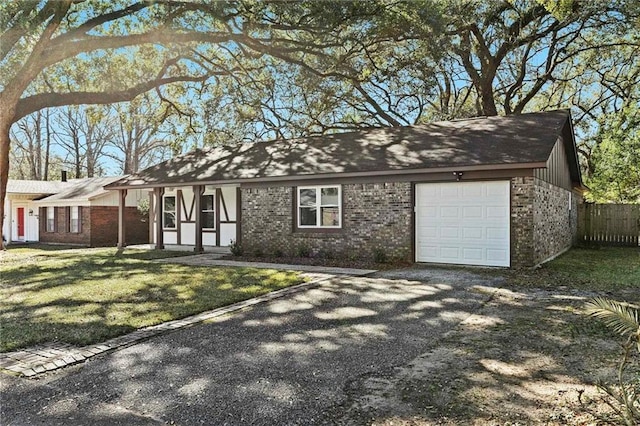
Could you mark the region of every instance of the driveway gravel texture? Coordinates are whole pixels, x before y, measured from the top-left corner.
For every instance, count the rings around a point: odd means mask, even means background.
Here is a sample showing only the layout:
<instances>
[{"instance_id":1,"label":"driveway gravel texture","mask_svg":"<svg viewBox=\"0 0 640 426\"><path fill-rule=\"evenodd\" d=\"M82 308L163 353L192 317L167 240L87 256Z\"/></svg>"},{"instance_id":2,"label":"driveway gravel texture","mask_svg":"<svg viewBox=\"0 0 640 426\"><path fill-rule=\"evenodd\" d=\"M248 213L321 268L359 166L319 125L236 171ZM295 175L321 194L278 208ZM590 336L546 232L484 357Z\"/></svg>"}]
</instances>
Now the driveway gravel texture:
<instances>
[{"instance_id":1,"label":"driveway gravel texture","mask_svg":"<svg viewBox=\"0 0 640 426\"><path fill-rule=\"evenodd\" d=\"M436 349L440 340L489 300L500 279L460 270L409 270L381 272L371 277L336 277L314 288L205 323L160 336L33 380L0 374L0 421L6 425L104 425L127 424L228 425L251 424L258 425L369 424L377 413L364 411L363 404L356 410L349 408L359 393L370 394L377 377L391 376L420 355Z\"/></svg>"}]
</instances>

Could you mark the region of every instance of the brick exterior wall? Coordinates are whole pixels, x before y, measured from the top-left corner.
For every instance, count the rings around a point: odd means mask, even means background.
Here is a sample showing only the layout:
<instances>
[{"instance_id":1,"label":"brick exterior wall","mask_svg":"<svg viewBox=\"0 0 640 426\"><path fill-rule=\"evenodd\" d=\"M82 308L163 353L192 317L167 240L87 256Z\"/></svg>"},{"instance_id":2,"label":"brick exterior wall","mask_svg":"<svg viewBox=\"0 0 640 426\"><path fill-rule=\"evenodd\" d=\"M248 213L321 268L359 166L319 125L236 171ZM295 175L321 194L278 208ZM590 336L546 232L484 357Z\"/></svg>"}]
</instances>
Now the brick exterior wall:
<instances>
[{"instance_id":1,"label":"brick exterior wall","mask_svg":"<svg viewBox=\"0 0 640 426\"><path fill-rule=\"evenodd\" d=\"M349 184L342 186L343 200L343 228L337 232L313 232L294 230L295 210L293 206L294 189L290 187L242 188L241 241L248 253L258 250L267 255L280 251L285 254L295 255L301 247L306 247L315 255L328 254L350 258L371 258L375 249L382 249L387 257L412 261L413 231L413 205L411 183L407 182L390 183ZM552 185L532 176L511 178L511 268L531 267L559 253L570 246L575 240L577 232L577 205L581 198L574 194L572 198L572 210L568 211L569 191Z\"/></svg>"},{"instance_id":2,"label":"brick exterior wall","mask_svg":"<svg viewBox=\"0 0 640 426\"><path fill-rule=\"evenodd\" d=\"M46 232L46 208L40 208L39 235L40 242L46 243L80 245L95 247L107 247L117 245L118 231L118 207L96 206L82 206L81 211L82 219L80 233L67 232L68 226L68 209L64 207L56 207L56 232ZM148 242L149 233L148 223L143 221L136 207L126 207L125 213L126 231L126 239L128 244L139 244Z\"/></svg>"},{"instance_id":3,"label":"brick exterior wall","mask_svg":"<svg viewBox=\"0 0 640 426\"><path fill-rule=\"evenodd\" d=\"M569 191L536 178L534 182L533 238L534 244L533 263L538 264L560 253L570 247L575 241L577 233L577 208L578 198ZM571 209L568 208L571 200Z\"/></svg>"},{"instance_id":4,"label":"brick exterior wall","mask_svg":"<svg viewBox=\"0 0 640 426\"><path fill-rule=\"evenodd\" d=\"M571 210L569 210L569 203L570 191L548 183L538 178L530 177L519 177L511 179L511 255L512 267L532 267L560 253L571 246L575 241L577 234L577 206L581 201L581 197L576 194L571 195Z\"/></svg>"},{"instance_id":5,"label":"brick exterior wall","mask_svg":"<svg viewBox=\"0 0 640 426\"><path fill-rule=\"evenodd\" d=\"M323 232L310 232L306 230L294 230L295 210L293 204L294 187L242 188L241 240L243 245L249 252L259 250L266 254L273 254L276 250L286 254L296 255L302 248L309 249L313 255L371 259L375 250L382 250L387 257L411 261L412 233L412 211L413 207L411 183L407 182L397 183L375 183L342 185L342 229Z\"/></svg>"},{"instance_id":6,"label":"brick exterior wall","mask_svg":"<svg viewBox=\"0 0 640 426\"><path fill-rule=\"evenodd\" d=\"M534 266L533 260L534 244L533 208L534 196L534 177L516 177L511 179L511 239L510 243L511 253L511 267L517 268L522 267Z\"/></svg>"},{"instance_id":7,"label":"brick exterior wall","mask_svg":"<svg viewBox=\"0 0 640 426\"><path fill-rule=\"evenodd\" d=\"M55 214L56 224L54 232L47 232L46 228L47 214L47 208L41 207L39 214L39 241L44 243L65 244L89 246L91 236L90 211L89 207L83 206L81 209L81 225L79 233L74 233L68 232L68 217L69 209L62 207L55 207Z\"/></svg>"},{"instance_id":8,"label":"brick exterior wall","mask_svg":"<svg viewBox=\"0 0 640 426\"><path fill-rule=\"evenodd\" d=\"M105 246L113 246L117 245L118 239L118 207L114 206L91 206L91 246L98 247ZM148 243L149 233L148 222L142 222L146 218L138 212L137 207L125 207L125 236L126 244L135 244Z\"/></svg>"}]
</instances>

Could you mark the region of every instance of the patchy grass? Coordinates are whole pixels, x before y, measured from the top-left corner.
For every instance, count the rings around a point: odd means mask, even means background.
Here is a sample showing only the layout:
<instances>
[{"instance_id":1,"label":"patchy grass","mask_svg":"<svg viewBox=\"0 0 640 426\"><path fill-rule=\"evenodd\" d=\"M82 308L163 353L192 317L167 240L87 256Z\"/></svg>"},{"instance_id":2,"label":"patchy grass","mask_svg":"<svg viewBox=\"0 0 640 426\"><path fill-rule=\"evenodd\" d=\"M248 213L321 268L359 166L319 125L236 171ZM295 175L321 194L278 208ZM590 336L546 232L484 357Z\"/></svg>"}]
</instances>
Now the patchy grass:
<instances>
[{"instance_id":1,"label":"patchy grass","mask_svg":"<svg viewBox=\"0 0 640 426\"><path fill-rule=\"evenodd\" d=\"M630 247L605 247L601 248L574 248L536 270L524 271L513 271L508 274L509 283L520 287L541 288L556 288L560 286L565 286L569 288L593 291L609 291L640 290L640 248Z\"/></svg>"},{"instance_id":2,"label":"patchy grass","mask_svg":"<svg viewBox=\"0 0 640 426\"><path fill-rule=\"evenodd\" d=\"M102 341L140 328L187 316L233 303L302 282L297 273L249 268L215 268L156 263L151 259L183 255L187 253L144 250L126 250L120 253L114 249L89 249L55 250L21 247L0 254L0 351L10 351L46 342L57 341L77 345L85 345Z\"/></svg>"}]
</instances>

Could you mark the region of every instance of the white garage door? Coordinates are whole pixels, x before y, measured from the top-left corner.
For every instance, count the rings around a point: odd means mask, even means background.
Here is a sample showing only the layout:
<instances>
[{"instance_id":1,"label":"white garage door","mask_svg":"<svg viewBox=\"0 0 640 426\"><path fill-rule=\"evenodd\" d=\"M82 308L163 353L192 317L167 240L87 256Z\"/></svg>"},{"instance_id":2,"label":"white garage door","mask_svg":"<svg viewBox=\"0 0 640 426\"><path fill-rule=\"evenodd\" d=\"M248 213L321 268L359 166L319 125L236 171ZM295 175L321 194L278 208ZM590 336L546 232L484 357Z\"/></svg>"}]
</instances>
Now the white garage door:
<instances>
[{"instance_id":1,"label":"white garage door","mask_svg":"<svg viewBox=\"0 0 640 426\"><path fill-rule=\"evenodd\" d=\"M481 182L430 183L416 185L416 261L473 265L498 266L510 266L510 217L509 213L510 199L510 188L509 181L488 181Z\"/></svg>"}]
</instances>

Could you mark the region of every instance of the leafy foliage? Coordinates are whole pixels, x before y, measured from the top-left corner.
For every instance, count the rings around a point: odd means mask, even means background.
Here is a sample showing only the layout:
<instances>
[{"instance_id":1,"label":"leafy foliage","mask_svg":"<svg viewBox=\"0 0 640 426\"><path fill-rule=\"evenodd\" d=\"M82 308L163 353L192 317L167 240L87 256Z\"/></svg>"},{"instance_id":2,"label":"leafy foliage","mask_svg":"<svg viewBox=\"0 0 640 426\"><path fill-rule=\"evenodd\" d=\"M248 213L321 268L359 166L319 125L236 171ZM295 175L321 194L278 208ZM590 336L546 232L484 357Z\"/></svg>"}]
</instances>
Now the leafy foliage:
<instances>
[{"instance_id":1,"label":"leafy foliage","mask_svg":"<svg viewBox=\"0 0 640 426\"><path fill-rule=\"evenodd\" d=\"M615 333L630 340L637 345L637 349L640 354L640 322L638 308L626 303L616 301L601 297L597 297L586 304L585 309L587 314L593 317L601 320Z\"/></svg>"},{"instance_id":2,"label":"leafy foliage","mask_svg":"<svg viewBox=\"0 0 640 426\"><path fill-rule=\"evenodd\" d=\"M620 111L602 116L600 120L600 129L597 136L598 140L591 157L592 172L587 184L591 190L589 195L592 201L607 202L640 203L640 107L635 103L626 106Z\"/></svg>"},{"instance_id":3,"label":"leafy foliage","mask_svg":"<svg viewBox=\"0 0 640 426\"><path fill-rule=\"evenodd\" d=\"M233 256L242 256L244 252L244 250L241 244L236 240L231 240L229 247L230 251Z\"/></svg>"},{"instance_id":4,"label":"leafy foliage","mask_svg":"<svg viewBox=\"0 0 640 426\"><path fill-rule=\"evenodd\" d=\"M598 416L609 424L623 424L629 426L640 424L640 372L635 370L635 378L628 379L626 374L632 362L631 351L634 346L640 356L640 324L638 307L625 303L600 297L594 299L586 304L585 309L587 314L604 322L607 327L615 333L626 338L618 368L617 381L615 385L599 382L598 387L607 397L605 401L613 411L613 415Z\"/></svg>"}]
</instances>

